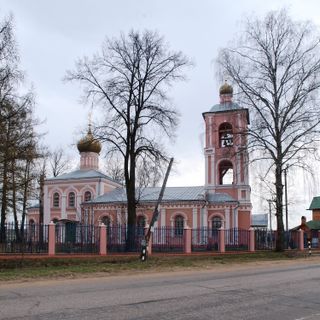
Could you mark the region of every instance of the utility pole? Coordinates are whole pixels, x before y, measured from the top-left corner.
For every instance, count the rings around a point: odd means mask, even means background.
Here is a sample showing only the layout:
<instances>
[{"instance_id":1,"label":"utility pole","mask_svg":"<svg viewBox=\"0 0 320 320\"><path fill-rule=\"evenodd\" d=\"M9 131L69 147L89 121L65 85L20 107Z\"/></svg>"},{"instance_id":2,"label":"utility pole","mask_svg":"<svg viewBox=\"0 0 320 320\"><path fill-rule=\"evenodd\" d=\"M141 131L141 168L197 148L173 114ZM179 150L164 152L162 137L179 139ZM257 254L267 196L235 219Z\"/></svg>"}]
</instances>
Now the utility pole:
<instances>
[{"instance_id":1,"label":"utility pole","mask_svg":"<svg viewBox=\"0 0 320 320\"><path fill-rule=\"evenodd\" d=\"M270 228L270 232L272 232L272 222L271 217L272 219L271 210L271 205L272 201L270 198L268 201L267 199L269 206L269 214Z\"/></svg>"},{"instance_id":2,"label":"utility pole","mask_svg":"<svg viewBox=\"0 0 320 320\"><path fill-rule=\"evenodd\" d=\"M142 240L141 244L142 250L141 248L140 260L144 262L147 258L147 248L149 240L151 235L151 231L154 225L155 221L157 221L159 213L158 209L163 197L165 191L166 185L171 169L173 162L174 158L171 158L169 163L165 177L163 183L153 214L150 224L144 239Z\"/></svg>"},{"instance_id":3,"label":"utility pole","mask_svg":"<svg viewBox=\"0 0 320 320\"><path fill-rule=\"evenodd\" d=\"M284 170L285 186L285 206L286 222L286 232L288 232L288 198L287 181L287 176L288 164Z\"/></svg>"}]
</instances>

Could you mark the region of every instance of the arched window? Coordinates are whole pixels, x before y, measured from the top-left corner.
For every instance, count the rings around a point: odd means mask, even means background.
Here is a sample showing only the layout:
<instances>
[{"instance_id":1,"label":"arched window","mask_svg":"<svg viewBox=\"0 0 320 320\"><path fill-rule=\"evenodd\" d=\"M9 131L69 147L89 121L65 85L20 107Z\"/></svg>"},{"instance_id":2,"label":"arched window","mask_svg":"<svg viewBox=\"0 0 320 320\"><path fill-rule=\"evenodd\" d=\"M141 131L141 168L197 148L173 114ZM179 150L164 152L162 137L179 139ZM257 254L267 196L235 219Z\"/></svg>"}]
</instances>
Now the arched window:
<instances>
[{"instance_id":1,"label":"arched window","mask_svg":"<svg viewBox=\"0 0 320 320\"><path fill-rule=\"evenodd\" d=\"M70 192L68 196L68 205L70 208L74 208L75 206L75 194L74 192Z\"/></svg>"},{"instance_id":2,"label":"arched window","mask_svg":"<svg viewBox=\"0 0 320 320\"><path fill-rule=\"evenodd\" d=\"M53 195L53 207L54 207L58 208L60 204L60 198L59 193L55 192Z\"/></svg>"},{"instance_id":3,"label":"arched window","mask_svg":"<svg viewBox=\"0 0 320 320\"><path fill-rule=\"evenodd\" d=\"M25 230L27 231L27 238L31 239L29 240L33 239L33 238L35 234L35 221L32 219L30 219L29 222L29 229Z\"/></svg>"},{"instance_id":4,"label":"arched window","mask_svg":"<svg viewBox=\"0 0 320 320\"><path fill-rule=\"evenodd\" d=\"M219 184L223 185L228 184L233 184L233 166L231 162L227 160L223 160L225 161L220 162L219 167Z\"/></svg>"},{"instance_id":5,"label":"arched window","mask_svg":"<svg viewBox=\"0 0 320 320\"><path fill-rule=\"evenodd\" d=\"M175 218L174 223L174 230L175 236L181 236L183 235L184 227L184 220L183 216L179 215L178 214Z\"/></svg>"},{"instance_id":6,"label":"arched window","mask_svg":"<svg viewBox=\"0 0 320 320\"><path fill-rule=\"evenodd\" d=\"M29 222L29 227L31 231L31 232L35 230L35 221L32 219L30 219Z\"/></svg>"},{"instance_id":7,"label":"arched window","mask_svg":"<svg viewBox=\"0 0 320 320\"><path fill-rule=\"evenodd\" d=\"M110 229L111 221L109 216L103 216L101 220L101 221L107 228L108 231Z\"/></svg>"},{"instance_id":8,"label":"arched window","mask_svg":"<svg viewBox=\"0 0 320 320\"><path fill-rule=\"evenodd\" d=\"M144 229L146 225L146 220L144 216L142 215L141 215L137 217L137 223L136 221L137 227L137 233L139 236L143 236L144 234Z\"/></svg>"},{"instance_id":9,"label":"arched window","mask_svg":"<svg viewBox=\"0 0 320 320\"><path fill-rule=\"evenodd\" d=\"M233 145L233 136L232 125L229 123L222 123L219 128L219 137L220 147L229 147Z\"/></svg>"},{"instance_id":10,"label":"arched window","mask_svg":"<svg viewBox=\"0 0 320 320\"><path fill-rule=\"evenodd\" d=\"M213 230L220 229L222 225L222 221L221 217L217 216L214 216L212 219L212 228Z\"/></svg>"},{"instance_id":11,"label":"arched window","mask_svg":"<svg viewBox=\"0 0 320 320\"><path fill-rule=\"evenodd\" d=\"M91 192L90 191L86 191L84 195L84 201L87 202L91 200Z\"/></svg>"}]
</instances>

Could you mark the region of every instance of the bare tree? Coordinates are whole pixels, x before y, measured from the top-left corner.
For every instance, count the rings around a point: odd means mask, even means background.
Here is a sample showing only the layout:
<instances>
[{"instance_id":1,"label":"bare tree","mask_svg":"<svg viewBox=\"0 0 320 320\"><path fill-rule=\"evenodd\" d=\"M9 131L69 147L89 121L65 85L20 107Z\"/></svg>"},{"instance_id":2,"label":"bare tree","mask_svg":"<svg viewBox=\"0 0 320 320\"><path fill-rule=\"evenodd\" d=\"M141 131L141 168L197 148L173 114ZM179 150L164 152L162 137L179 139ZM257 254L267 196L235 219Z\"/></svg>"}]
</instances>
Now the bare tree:
<instances>
[{"instance_id":1,"label":"bare tree","mask_svg":"<svg viewBox=\"0 0 320 320\"><path fill-rule=\"evenodd\" d=\"M70 160L66 155L63 149L62 148L58 148L56 149L50 153L49 161L51 170L53 177L55 177L64 173L70 169Z\"/></svg>"},{"instance_id":2,"label":"bare tree","mask_svg":"<svg viewBox=\"0 0 320 320\"><path fill-rule=\"evenodd\" d=\"M279 252L284 249L283 198L283 172L287 166L299 166L305 169L306 165L305 159L309 154L317 155L317 148L319 140L319 130L320 116L318 103L320 82L320 46L319 35L316 28L309 22L295 22L289 16L286 10L275 12L270 12L261 20L253 18L246 21L244 34L231 46L221 50L217 60L220 70L232 80L238 90L238 98L242 105L249 108L251 113L251 126L249 130L249 147L255 150L255 154L261 159L267 160L270 165L266 171L272 170L274 174L274 188L278 234L276 248Z\"/></svg>"},{"instance_id":3,"label":"bare tree","mask_svg":"<svg viewBox=\"0 0 320 320\"><path fill-rule=\"evenodd\" d=\"M32 91L22 93L24 83L24 76L19 67L19 57L14 36L13 17L11 16L0 20L0 206L0 241L4 241L6 236L5 229L5 225L8 213L12 214L15 224L15 229L18 240L23 231L27 204L33 177L31 173L32 165L37 156L36 148L39 136L35 134L34 127L38 124L33 112L34 98ZM20 232L18 227L21 220Z\"/></svg>"},{"instance_id":4,"label":"bare tree","mask_svg":"<svg viewBox=\"0 0 320 320\"><path fill-rule=\"evenodd\" d=\"M123 163L121 158L116 154L107 154L104 160L105 160L105 171L108 176L112 179L124 185L124 176Z\"/></svg>"},{"instance_id":5,"label":"bare tree","mask_svg":"<svg viewBox=\"0 0 320 320\"><path fill-rule=\"evenodd\" d=\"M101 51L91 59L85 58L78 60L75 71L69 71L66 76L67 80L76 80L83 84L86 97L94 105L101 106L106 112L106 121L96 129L98 136L108 143L109 151L119 153L123 159L123 163L128 210L128 223L134 228L136 221L136 165L140 158L144 157L155 162L164 157L163 152L163 147L160 142L162 137L172 137L177 121L178 115L171 104L167 93L168 89L175 81L183 79L182 71L189 63L186 57L180 52L170 52L163 40L157 33L146 31L142 33L132 31L126 36L122 35L119 39L107 39L103 45Z\"/></svg>"}]
</instances>

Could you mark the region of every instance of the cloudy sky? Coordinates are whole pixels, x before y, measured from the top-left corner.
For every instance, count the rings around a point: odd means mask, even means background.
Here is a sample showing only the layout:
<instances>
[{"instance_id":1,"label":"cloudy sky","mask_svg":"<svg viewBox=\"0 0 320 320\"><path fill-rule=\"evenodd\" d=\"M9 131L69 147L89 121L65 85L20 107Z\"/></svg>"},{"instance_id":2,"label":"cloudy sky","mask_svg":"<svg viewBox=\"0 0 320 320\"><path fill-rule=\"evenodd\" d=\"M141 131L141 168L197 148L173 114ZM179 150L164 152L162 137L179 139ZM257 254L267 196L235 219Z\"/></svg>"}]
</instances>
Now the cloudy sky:
<instances>
[{"instance_id":1,"label":"cloudy sky","mask_svg":"<svg viewBox=\"0 0 320 320\"><path fill-rule=\"evenodd\" d=\"M131 29L141 30L148 29L156 30L163 35L173 50L180 50L193 60L195 66L187 72L188 81L175 85L170 94L175 105L182 115L175 143L169 147L177 162L176 172L169 178L169 185L202 185L204 181L204 164L202 139L204 131L202 112L209 110L211 106L218 102L218 89L220 85L215 78L214 60L219 49L227 45L241 30L241 20L252 14L263 16L266 12L286 7L296 20L310 20L319 25L320 21L320 3L316 0L293 0L289 1L273 0L264 1L254 0L221 1L211 0L126 0L68 0L42 1L0 0L0 17L13 13L15 22L16 37L21 57L21 66L26 71L29 81L33 84L37 98L36 115L45 121L41 127L41 132L47 132L43 142L53 147L64 147L75 160L78 156L75 145L87 123L89 108L80 103L81 89L76 83L64 83L62 79L67 69L73 69L75 60L79 57L90 56L98 51L105 37L117 37L122 32L126 33ZM300 204L292 205L291 209L297 217L301 215L301 208L305 209L309 205L310 195L305 195L299 200ZM259 200L259 192L253 190L254 212L262 211L266 205Z\"/></svg>"}]
</instances>

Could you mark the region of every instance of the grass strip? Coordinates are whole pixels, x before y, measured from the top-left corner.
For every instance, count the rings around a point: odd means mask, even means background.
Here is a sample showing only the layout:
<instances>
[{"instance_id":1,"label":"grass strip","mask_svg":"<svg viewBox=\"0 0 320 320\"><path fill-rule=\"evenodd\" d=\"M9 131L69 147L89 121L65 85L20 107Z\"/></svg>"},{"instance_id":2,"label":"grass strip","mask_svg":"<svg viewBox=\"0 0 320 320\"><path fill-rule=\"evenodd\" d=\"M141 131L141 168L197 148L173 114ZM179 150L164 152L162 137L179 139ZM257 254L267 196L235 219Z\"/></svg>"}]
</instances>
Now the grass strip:
<instances>
[{"instance_id":1,"label":"grass strip","mask_svg":"<svg viewBox=\"0 0 320 320\"><path fill-rule=\"evenodd\" d=\"M217 265L226 264L242 263L258 261L266 261L275 260L294 259L299 258L286 253L266 252L258 252L260 253L242 254L208 255L176 256L150 256L146 262L139 262L139 255L131 256L106 256L78 257L38 258L0 259L0 281L36 279L39 278L44 279L70 277L76 277L80 275L98 274L112 275L126 272L160 271L185 270L197 268L204 269L211 268Z\"/></svg>"}]
</instances>

